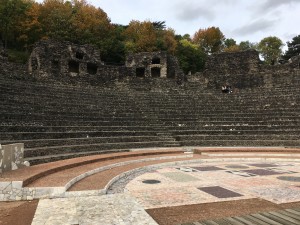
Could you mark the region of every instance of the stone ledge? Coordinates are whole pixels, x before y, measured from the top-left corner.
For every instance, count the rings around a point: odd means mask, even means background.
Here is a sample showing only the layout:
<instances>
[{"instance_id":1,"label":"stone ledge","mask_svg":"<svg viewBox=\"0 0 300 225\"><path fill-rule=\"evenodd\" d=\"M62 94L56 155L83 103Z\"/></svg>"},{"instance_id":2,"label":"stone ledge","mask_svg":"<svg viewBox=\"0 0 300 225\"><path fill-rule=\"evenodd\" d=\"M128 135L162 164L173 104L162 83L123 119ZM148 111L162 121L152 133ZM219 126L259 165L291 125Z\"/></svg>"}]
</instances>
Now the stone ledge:
<instances>
[{"instance_id":1,"label":"stone ledge","mask_svg":"<svg viewBox=\"0 0 300 225\"><path fill-rule=\"evenodd\" d=\"M60 198L64 197L69 196L67 189L80 180L86 177L102 171L110 169L115 167L122 166L132 163L158 160L169 159L188 158L193 156L190 154L188 155L170 156L151 158L147 159L135 160L114 164L92 170L80 175L73 179L69 182L63 187L23 187L23 181L18 181L0 182L0 201L8 201L29 200L35 199L54 198ZM100 194L105 194L106 190L98 191L100 192L86 191L82 193L86 193L90 195L94 195L95 193Z\"/></svg>"}]
</instances>

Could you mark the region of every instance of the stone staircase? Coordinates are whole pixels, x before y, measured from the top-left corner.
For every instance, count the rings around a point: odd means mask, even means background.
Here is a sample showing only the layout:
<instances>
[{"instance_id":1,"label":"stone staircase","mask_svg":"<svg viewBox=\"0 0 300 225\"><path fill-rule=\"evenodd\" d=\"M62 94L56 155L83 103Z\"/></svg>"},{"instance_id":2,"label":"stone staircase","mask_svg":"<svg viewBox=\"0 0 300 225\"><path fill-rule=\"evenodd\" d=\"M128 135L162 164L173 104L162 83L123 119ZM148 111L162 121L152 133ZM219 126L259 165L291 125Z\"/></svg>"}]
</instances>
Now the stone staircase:
<instances>
[{"instance_id":1,"label":"stone staircase","mask_svg":"<svg viewBox=\"0 0 300 225\"><path fill-rule=\"evenodd\" d=\"M0 77L0 92L1 96L0 115L0 144L21 142L25 144L25 158L34 164L87 155L125 151L137 148L170 147L187 146L277 146L300 147L300 96L299 83L292 84L288 87L278 87L271 89L258 88L251 90L241 90L237 93L225 94L218 90L202 89L200 83L194 82L188 82L179 87L174 80L154 79L132 79L121 82L92 86L68 85L55 82L47 83L25 80L18 80Z\"/></svg>"}]
</instances>

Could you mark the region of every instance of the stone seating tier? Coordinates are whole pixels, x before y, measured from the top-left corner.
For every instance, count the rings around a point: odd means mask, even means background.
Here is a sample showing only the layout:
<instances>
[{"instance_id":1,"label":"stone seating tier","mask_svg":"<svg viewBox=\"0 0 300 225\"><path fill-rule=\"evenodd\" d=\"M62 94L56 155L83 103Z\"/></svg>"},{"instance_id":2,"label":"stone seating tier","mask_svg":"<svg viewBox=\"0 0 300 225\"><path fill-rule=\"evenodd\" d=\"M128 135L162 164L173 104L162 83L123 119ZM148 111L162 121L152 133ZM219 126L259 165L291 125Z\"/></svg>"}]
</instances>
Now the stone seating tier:
<instances>
[{"instance_id":1,"label":"stone seating tier","mask_svg":"<svg viewBox=\"0 0 300 225\"><path fill-rule=\"evenodd\" d=\"M232 94L224 94L219 90L204 89L200 82L192 81L179 86L173 80L153 79L134 79L96 86L72 85L61 84L54 81L52 84L33 81L23 81L0 77L0 92L1 96L0 115L0 136L1 144L20 142L25 143L25 156L34 164L84 155L94 154L117 151L128 151L135 148L153 147L196 146L283 146L300 147L299 81L288 86L269 88L261 88L240 90Z\"/></svg>"}]
</instances>

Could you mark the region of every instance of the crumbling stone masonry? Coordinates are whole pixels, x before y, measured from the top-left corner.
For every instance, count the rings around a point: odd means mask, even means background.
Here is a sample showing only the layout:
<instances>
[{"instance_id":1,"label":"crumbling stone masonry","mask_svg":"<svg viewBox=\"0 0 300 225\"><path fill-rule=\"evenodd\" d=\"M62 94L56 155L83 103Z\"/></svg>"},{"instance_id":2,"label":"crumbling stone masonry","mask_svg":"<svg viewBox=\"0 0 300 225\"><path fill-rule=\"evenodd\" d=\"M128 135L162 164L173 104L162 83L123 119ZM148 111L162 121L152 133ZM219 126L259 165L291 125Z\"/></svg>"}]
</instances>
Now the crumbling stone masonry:
<instances>
[{"instance_id":1,"label":"crumbling stone masonry","mask_svg":"<svg viewBox=\"0 0 300 225\"><path fill-rule=\"evenodd\" d=\"M241 88L270 87L283 85L287 85L299 79L300 74L299 59L294 59L290 62L286 64L273 66L265 65L260 61L258 52L254 50L245 51L230 53L224 53L214 54L208 57L205 66L205 70L202 75L202 78L206 80L207 87L220 89L222 85L230 85L236 88Z\"/></svg>"},{"instance_id":2,"label":"crumbling stone masonry","mask_svg":"<svg viewBox=\"0 0 300 225\"><path fill-rule=\"evenodd\" d=\"M179 64L176 57L170 55L166 52L140 52L142 53L129 54L126 59L126 67L129 67L133 68L134 74L137 77L152 77L173 78L182 79L183 73L179 66Z\"/></svg>"},{"instance_id":3,"label":"crumbling stone masonry","mask_svg":"<svg viewBox=\"0 0 300 225\"><path fill-rule=\"evenodd\" d=\"M36 77L50 77L55 76L59 77L67 75L71 77L79 77L84 76L88 74L93 75L97 74L99 66L103 65L100 59L100 52L94 46L88 45L76 45L69 42L62 42L51 40L44 40L44 41L37 42L31 54L28 64L28 69L29 73Z\"/></svg>"},{"instance_id":4,"label":"crumbling stone masonry","mask_svg":"<svg viewBox=\"0 0 300 225\"><path fill-rule=\"evenodd\" d=\"M24 152L24 144L20 143L16 144L4 145L0 145L0 173L4 172L5 171L15 170L19 168L24 166L23 158Z\"/></svg>"},{"instance_id":5,"label":"crumbling stone masonry","mask_svg":"<svg viewBox=\"0 0 300 225\"><path fill-rule=\"evenodd\" d=\"M164 52L143 53L131 54L127 57L126 65L122 66L116 66L106 65L101 60L99 51L95 46L87 45L78 45L67 42L61 42L53 40L44 40L37 43L36 44L28 62L28 71L34 78L50 78L66 80L84 80L93 83L110 81L130 76L135 77L160 77L177 78L180 80L183 75L176 58Z\"/></svg>"}]
</instances>

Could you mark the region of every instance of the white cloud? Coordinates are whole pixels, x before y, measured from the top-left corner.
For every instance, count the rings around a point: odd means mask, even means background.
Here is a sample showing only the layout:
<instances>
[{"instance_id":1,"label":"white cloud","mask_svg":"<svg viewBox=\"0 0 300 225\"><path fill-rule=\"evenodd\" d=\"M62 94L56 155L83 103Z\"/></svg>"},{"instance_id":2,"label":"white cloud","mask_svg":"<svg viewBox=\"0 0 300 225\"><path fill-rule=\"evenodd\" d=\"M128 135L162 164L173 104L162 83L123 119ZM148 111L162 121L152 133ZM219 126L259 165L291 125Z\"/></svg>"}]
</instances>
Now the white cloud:
<instances>
[{"instance_id":1,"label":"white cloud","mask_svg":"<svg viewBox=\"0 0 300 225\"><path fill-rule=\"evenodd\" d=\"M242 36L252 34L259 32L263 32L270 29L271 28L276 24L276 21L274 20L270 20L260 19L245 25L241 27L234 30L233 33L237 34L235 35L240 35Z\"/></svg>"},{"instance_id":2,"label":"white cloud","mask_svg":"<svg viewBox=\"0 0 300 225\"><path fill-rule=\"evenodd\" d=\"M176 15L179 20L185 21L189 21L201 18L208 20L213 20L215 17L214 13L206 8L205 8L202 6L184 5L183 7L182 5L176 14Z\"/></svg>"}]
</instances>

